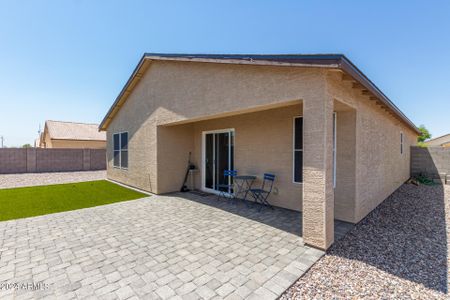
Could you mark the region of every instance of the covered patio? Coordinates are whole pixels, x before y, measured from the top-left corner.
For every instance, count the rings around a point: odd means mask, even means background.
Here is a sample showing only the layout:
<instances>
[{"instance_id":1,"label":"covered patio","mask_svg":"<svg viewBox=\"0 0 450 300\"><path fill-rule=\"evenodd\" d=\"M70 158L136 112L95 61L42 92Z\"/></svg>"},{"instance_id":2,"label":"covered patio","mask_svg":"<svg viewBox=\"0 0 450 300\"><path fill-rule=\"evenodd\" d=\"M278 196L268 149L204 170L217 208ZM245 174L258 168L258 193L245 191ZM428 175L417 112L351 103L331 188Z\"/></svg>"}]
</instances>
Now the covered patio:
<instances>
[{"instance_id":1,"label":"covered patio","mask_svg":"<svg viewBox=\"0 0 450 300\"><path fill-rule=\"evenodd\" d=\"M172 196L183 199L210 206L211 208L223 210L224 211L265 225L284 232L296 235L301 238L303 230L302 229L302 212L279 207L275 207L272 209L265 207L261 204L242 200L244 199L226 199L222 198L218 199L216 195L192 191L183 193L179 192L170 194ZM353 224L343 221L335 220L334 225L335 241L340 239L355 226Z\"/></svg>"},{"instance_id":2,"label":"covered patio","mask_svg":"<svg viewBox=\"0 0 450 300\"><path fill-rule=\"evenodd\" d=\"M238 171L238 175L255 175L260 181L264 173L276 175L274 188L268 200L272 205L302 212L302 234L305 244L324 250L329 248L335 240L334 219L355 223L359 222L409 177L409 146L415 143L419 130L354 64L343 55L228 55L149 53L144 55L100 125L100 129L108 131L108 178L157 194L179 191L187 169L189 152L197 169L194 185L196 189L216 193L221 180L226 181L223 171L227 169ZM125 136L124 143L111 143L120 134ZM124 155L124 166L117 158ZM260 186L261 182L255 181L255 187Z\"/></svg>"},{"instance_id":3,"label":"covered patio","mask_svg":"<svg viewBox=\"0 0 450 300\"><path fill-rule=\"evenodd\" d=\"M239 175L251 175L257 178L251 187L261 187L264 173L275 174L275 182L267 201L277 209L260 212L256 209L252 210L245 205L235 206L212 200L214 197L194 197L188 194L184 197L210 205L259 221L302 237L305 243L319 248L326 249L345 232L341 221L354 224L355 198L355 170L356 110L337 100L325 98L317 101L293 100L200 119L193 119L157 126L158 138L158 174L165 174L158 179L158 193L174 192L183 184L181 175L185 172L189 153L191 161L196 167L188 181L191 189L213 194L220 193L220 184L226 183L231 184L233 179L224 175L224 170L236 170Z\"/></svg>"}]
</instances>

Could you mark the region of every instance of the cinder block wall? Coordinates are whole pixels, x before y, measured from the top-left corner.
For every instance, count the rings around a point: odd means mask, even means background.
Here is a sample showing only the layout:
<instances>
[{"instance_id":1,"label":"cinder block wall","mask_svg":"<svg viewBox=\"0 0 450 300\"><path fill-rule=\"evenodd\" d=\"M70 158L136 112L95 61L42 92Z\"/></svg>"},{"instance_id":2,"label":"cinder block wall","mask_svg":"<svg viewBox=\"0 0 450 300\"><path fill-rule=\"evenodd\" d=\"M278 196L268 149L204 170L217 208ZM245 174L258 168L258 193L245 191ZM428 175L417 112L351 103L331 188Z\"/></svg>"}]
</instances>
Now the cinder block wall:
<instances>
[{"instance_id":1,"label":"cinder block wall","mask_svg":"<svg viewBox=\"0 0 450 300\"><path fill-rule=\"evenodd\" d=\"M101 170L106 169L106 149L59 149L23 148L6 148L0 150L0 174L17 173L52 172L74 171Z\"/></svg>"},{"instance_id":2,"label":"cinder block wall","mask_svg":"<svg viewBox=\"0 0 450 300\"><path fill-rule=\"evenodd\" d=\"M83 165L83 150L73 149L37 149L36 170L38 172L50 172L73 171L84 170Z\"/></svg>"},{"instance_id":3,"label":"cinder block wall","mask_svg":"<svg viewBox=\"0 0 450 300\"><path fill-rule=\"evenodd\" d=\"M445 174L450 176L450 148L438 147L432 147L424 148L413 146L411 149L411 175L415 176L421 173L424 173L433 178L438 178Z\"/></svg>"},{"instance_id":4,"label":"cinder block wall","mask_svg":"<svg viewBox=\"0 0 450 300\"><path fill-rule=\"evenodd\" d=\"M0 173L23 173L27 172L27 149L4 148L0 150Z\"/></svg>"},{"instance_id":5,"label":"cinder block wall","mask_svg":"<svg viewBox=\"0 0 450 300\"><path fill-rule=\"evenodd\" d=\"M94 150L94 152L91 148L90 155L90 170L105 170L106 168L106 149Z\"/></svg>"}]
</instances>

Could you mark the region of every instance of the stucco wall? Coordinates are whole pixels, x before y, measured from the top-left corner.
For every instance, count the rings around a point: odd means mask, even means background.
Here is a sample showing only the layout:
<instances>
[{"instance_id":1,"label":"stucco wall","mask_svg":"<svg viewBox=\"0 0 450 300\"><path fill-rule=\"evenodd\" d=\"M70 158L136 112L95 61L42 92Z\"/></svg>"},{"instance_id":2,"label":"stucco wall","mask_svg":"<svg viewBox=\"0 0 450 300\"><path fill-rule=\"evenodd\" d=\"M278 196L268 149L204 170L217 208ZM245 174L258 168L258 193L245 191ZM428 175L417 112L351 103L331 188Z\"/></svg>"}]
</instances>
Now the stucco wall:
<instances>
[{"instance_id":1,"label":"stucco wall","mask_svg":"<svg viewBox=\"0 0 450 300\"><path fill-rule=\"evenodd\" d=\"M134 92L132 96L139 97L139 95L152 99L153 109L157 109L157 121L159 125L168 124L179 121L200 119L214 115L223 115L261 106L308 98L315 98L315 92L324 87L324 70L310 68L303 69L288 67L249 66L199 63L163 62L153 62Z\"/></svg>"},{"instance_id":2,"label":"stucco wall","mask_svg":"<svg viewBox=\"0 0 450 300\"><path fill-rule=\"evenodd\" d=\"M146 102L145 98L140 98L136 100L130 99L118 113L116 117L110 125L107 132L107 174L108 178L151 192L157 193L156 144L156 135L157 129L155 120L146 120L146 116L150 113L140 106ZM113 141L112 137L113 133L128 131L128 169L126 170L115 168L113 165Z\"/></svg>"},{"instance_id":3,"label":"stucco wall","mask_svg":"<svg viewBox=\"0 0 450 300\"><path fill-rule=\"evenodd\" d=\"M208 118L252 111L306 98L313 98L314 92L324 88L324 71L319 69L302 69L286 67L273 67L171 62L153 62L137 86L109 125L107 135L108 177L115 180L155 193L166 192L173 183L167 182L173 180L179 185L178 179L179 169L185 169L190 146L181 141L178 146L182 153L179 157L169 151L174 147L164 147L164 143L174 143L168 141L158 140L159 130L163 130L157 125L166 125L189 120L201 120ZM129 165L128 170L115 169L112 164L112 133L123 131L129 131ZM162 149L161 156L157 152L157 144ZM157 176L159 170L162 176ZM157 161L161 162L158 168ZM164 170L173 170L168 173Z\"/></svg>"},{"instance_id":4,"label":"stucco wall","mask_svg":"<svg viewBox=\"0 0 450 300\"><path fill-rule=\"evenodd\" d=\"M261 180L263 173L271 173L276 175L274 186L274 191L268 200L274 205L300 211L302 207L302 184L293 183L293 118L302 114L302 106L299 104L286 107L236 116L194 123L195 147L195 159L197 166L201 167L202 139L202 132L221 129L231 128L235 129L234 157L235 168L241 175L256 175L260 179L254 182L255 187L261 186ZM201 188L201 174L199 173L195 181L197 188Z\"/></svg>"},{"instance_id":5,"label":"stucco wall","mask_svg":"<svg viewBox=\"0 0 450 300\"><path fill-rule=\"evenodd\" d=\"M52 142L52 140L51 140L47 130L45 128L44 132L43 145L40 145L44 148L51 148L53 147Z\"/></svg>"},{"instance_id":6,"label":"stucco wall","mask_svg":"<svg viewBox=\"0 0 450 300\"><path fill-rule=\"evenodd\" d=\"M303 228L303 238L306 243L326 250L333 242L334 238L334 206L333 169L333 122L334 102L326 87L323 90L316 93L317 98L305 99L303 106L304 116L303 120L304 126L303 174L304 178L303 195L303 212L302 216Z\"/></svg>"},{"instance_id":7,"label":"stucco wall","mask_svg":"<svg viewBox=\"0 0 450 300\"><path fill-rule=\"evenodd\" d=\"M65 140L51 140L51 142L48 148L61 148L82 149L105 149L106 147L106 141L87 141Z\"/></svg>"},{"instance_id":8,"label":"stucco wall","mask_svg":"<svg viewBox=\"0 0 450 300\"><path fill-rule=\"evenodd\" d=\"M330 73L327 78L328 88L334 98L356 109L356 188L355 192L356 208L354 222L358 222L392 193L404 182L409 178L410 146L416 142L416 133L400 121L389 115L366 96L362 96L360 90L351 88L351 83L342 81L339 73ZM400 153L400 132L404 132L404 141L403 154Z\"/></svg>"},{"instance_id":9,"label":"stucco wall","mask_svg":"<svg viewBox=\"0 0 450 300\"><path fill-rule=\"evenodd\" d=\"M204 121L172 126L159 126L158 131L158 149L166 149L158 154L158 163L159 174L163 174L159 181L159 192L163 193L178 190L181 186L187 165L188 153L192 151L192 161L198 169L195 178L195 188L202 189L202 132L207 131L233 128L235 132L234 154L235 158L235 169L241 174L252 174L257 175L261 178L264 172L276 174L275 188L270 200L273 205L300 211L302 210L302 184L293 183L293 118L304 113L300 103L279 108ZM355 122L356 116L354 111L349 112L340 110L337 113L337 136L339 137L337 147L337 180L335 200L336 211L335 218L351 222L354 216L355 156ZM260 186L261 180L255 182L255 186Z\"/></svg>"},{"instance_id":10,"label":"stucco wall","mask_svg":"<svg viewBox=\"0 0 450 300\"><path fill-rule=\"evenodd\" d=\"M356 110L339 110L337 113L337 119L336 164L336 185L334 193L334 210L335 218L341 220L349 222L355 222L355 206L356 166ZM335 110L337 109L335 104Z\"/></svg>"},{"instance_id":11,"label":"stucco wall","mask_svg":"<svg viewBox=\"0 0 450 300\"><path fill-rule=\"evenodd\" d=\"M339 218L356 222L360 220L405 181L409 175L409 147L415 140L415 133L399 121L389 115L348 83L341 81L339 72L327 72L323 69L212 64L204 63L153 62L137 86L112 121L108 129L108 177L155 193L160 193L179 189L186 166L188 152L192 151L199 166L199 132L212 128L240 127L236 132L236 145L243 143L238 136L250 134L257 129L254 125L257 120L245 121L244 115L225 118L237 113L241 114L301 100L317 101L317 94L326 95L343 103L354 109L356 113L351 117L356 129L354 133L355 171L355 185L351 186L352 178L337 179L347 185L345 189L335 190L335 215ZM112 133L129 131L129 170L112 168ZM261 173L272 168L270 162L266 168L261 163L258 170L243 165L239 171ZM350 124L341 123L338 114L338 158L340 147L345 147L345 140L339 141L340 131ZM283 187L278 197L295 195L295 188ZM280 163L287 163L287 154L279 156L274 150L272 159ZM264 131L275 132L273 124L284 126L275 122L261 122L259 126L268 126ZM276 145L283 145L283 135L272 134ZM400 131L404 132L404 154L400 154ZM241 159L246 161L251 150L242 149L242 158L236 157L237 162ZM285 207L297 209L297 200L289 199ZM278 171L281 185L287 173L287 169ZM354 212L344 214L346 207L351 207L353 201L356 207ZM341 165L341 170L353 167L351 161ZM254 145L260 143L259 137L254 137ZM199 121L192 126L181 123ZM218 120L207 119L223 117L221 125ZM233 118L235 124L224 124ZM345 193L352 193L349 197L345 198ZM289 120L289 131L293 129ZM261 160L255 155L255 162ZM286 164L291 167L291 161Z\"/></svg>"},{"instance_id":12,"label":"stucco wall","mask_svg":"<svg viewBox=\"0 0 450 300\"><path fill-rule=\"evenodd\" d=\"M191 162L195 163L198 167L198 161L194 158L196 158L194 146L194 129L193 124L187 124L183 125L173 126L167 127L163 126L159 126L157 130L158 135L157 136L158 149L161 149L157 156L157 168L159 176L158 181L158 193L166 193L180 190L187 170L189 156L189 152L191 152Z\"/></svg>"}]
</instances>

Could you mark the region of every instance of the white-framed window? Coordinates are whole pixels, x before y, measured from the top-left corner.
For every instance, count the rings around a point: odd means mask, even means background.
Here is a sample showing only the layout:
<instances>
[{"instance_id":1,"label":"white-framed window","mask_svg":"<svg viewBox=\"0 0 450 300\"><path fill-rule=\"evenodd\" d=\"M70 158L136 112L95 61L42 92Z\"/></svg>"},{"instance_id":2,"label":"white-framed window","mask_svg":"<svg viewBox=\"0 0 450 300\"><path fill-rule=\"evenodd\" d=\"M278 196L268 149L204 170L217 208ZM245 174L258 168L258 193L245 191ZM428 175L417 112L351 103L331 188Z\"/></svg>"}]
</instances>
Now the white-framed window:
<instances>
[{"instance_id":1,"label":"white-framed window","mask_svg":"<svg viewBox=\"0 0 450 300\"><path fill-rule=\"evenodd\" d=\"M400 132L400 154L403 154L403 140L404 142L403 132Z\"/></svg>"},{"instance_id":2,"label":"white-framed window","mask_svg":"<svg viewBox=\"0 0 450 300\"><path fill-rule=\"evenodd\" d=\"M113 166L117 168L126 169L128 168L128 132L123 132L119 133L114 133L113 136Z\"/></svg>"},{"instance_id":3,"label":"white-framed window","mask_svg":"<svg viewBox=\"0 0 450 300\"><path fill-rule=\"evenodd\" d=\"M299 116L294 118L293 123L293 183L303 183L303 117Z\"/></svg>"}]
</instances>

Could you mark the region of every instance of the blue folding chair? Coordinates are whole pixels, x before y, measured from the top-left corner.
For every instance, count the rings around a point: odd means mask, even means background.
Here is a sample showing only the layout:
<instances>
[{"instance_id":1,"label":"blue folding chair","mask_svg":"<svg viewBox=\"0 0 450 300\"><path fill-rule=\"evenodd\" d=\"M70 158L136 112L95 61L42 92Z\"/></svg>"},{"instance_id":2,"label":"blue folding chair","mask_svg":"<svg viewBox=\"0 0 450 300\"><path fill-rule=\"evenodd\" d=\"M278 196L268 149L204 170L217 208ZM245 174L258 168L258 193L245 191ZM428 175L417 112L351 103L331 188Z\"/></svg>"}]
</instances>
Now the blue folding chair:
<instances>
[{"instance_id":1,"label":"blue folding chair","mask_svg":"<svg viewBox=\"0 0 450 300\"><path fill-rule=\"evenodd\" d=\"M235 194L230 191L234 188L234 182L233 177L237 176L237 171L235 170L224 170L223 175L226 183L224 184L217 184L217 188L219 189L219 193L217 199L218 201L222 198L227 199L227 198L232 199L234 199L234 195ZM231 177L232 181L231 184L229 179Z\"/></svg>"},{"instance_id":2,"label":"blue folding chair","mask_svg":"<svg viewBox=\"0 0 450 300\"><path fill-rule=\"evenodd\" d=\"M262 186L261 188L254 188L249 190L256 203L259 203L273 209L273 208L267 200L272 190L274 181L276 176L272 174L266 173L264 173L264 177L263 181Z\"/></svg>"}]
</instances>

